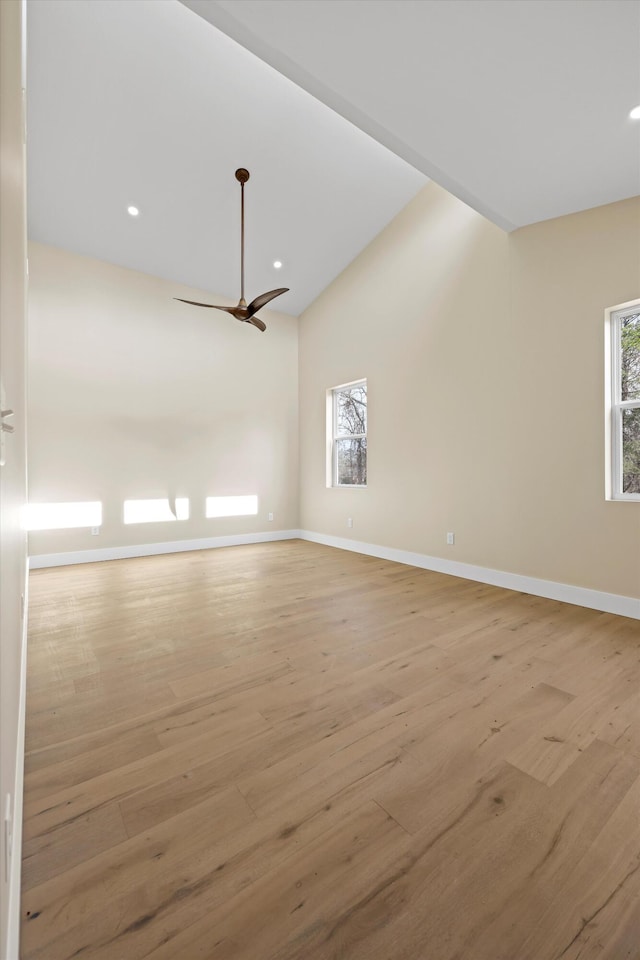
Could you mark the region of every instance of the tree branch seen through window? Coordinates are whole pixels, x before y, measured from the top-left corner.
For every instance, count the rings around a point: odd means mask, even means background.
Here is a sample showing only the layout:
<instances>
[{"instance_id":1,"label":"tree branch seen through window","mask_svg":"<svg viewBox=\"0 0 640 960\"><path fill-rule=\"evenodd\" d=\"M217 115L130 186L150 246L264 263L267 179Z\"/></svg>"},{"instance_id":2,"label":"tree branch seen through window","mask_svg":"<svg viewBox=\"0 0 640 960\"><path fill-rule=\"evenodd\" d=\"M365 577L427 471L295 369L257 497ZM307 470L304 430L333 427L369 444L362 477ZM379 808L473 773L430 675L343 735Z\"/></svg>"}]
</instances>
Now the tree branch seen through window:
<instances>
[{"instance_id":1,"label":"tree branch seen through window","mask_svg":"<svg viewBox=\"0 0 640 960\"><path fill-rule=\"evenodd\" d=\"M367 383L363 382L333 389L333 442L332 447L334 484L340 486L365 486L367 481Z\"/></svg>"},{"instance_id":2,"label":"tree branch seen through window","mask_svg":"<svg viewBox=\"0 0 640 960\"><path fill-rule=\"evenodd\" d=\"M638 401L637 405L628 406L621 410L622 452L622 493L640 494L640 312L631 315L623 316L620 321L620 374L621 402Z\"/></svg>"}]
</instances>

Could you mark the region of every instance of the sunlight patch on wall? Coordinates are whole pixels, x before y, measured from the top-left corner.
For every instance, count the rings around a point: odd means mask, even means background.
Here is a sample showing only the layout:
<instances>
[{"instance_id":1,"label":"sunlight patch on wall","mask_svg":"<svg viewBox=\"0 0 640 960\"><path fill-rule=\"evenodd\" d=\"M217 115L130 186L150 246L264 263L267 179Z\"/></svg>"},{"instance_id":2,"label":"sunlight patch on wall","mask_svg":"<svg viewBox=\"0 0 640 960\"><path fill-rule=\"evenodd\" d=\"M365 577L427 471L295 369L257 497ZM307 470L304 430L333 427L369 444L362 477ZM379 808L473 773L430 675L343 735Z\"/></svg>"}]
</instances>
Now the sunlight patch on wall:
<instances>
[{"instance_id":1,"label":"sunlight patch on wall","mask_svg":"<svg viewBox=\"0 0 640 960\"><path fill-rule=\"evenodd\" d=\"M175 498L175 515L172 510L170 500L163 499L124 500L124 524L185 520L189 518L189 498Z\"/></svg>"},{"instance_id":2,"label":"sunlight patch on wall","mask_svg":"<svg viewBox=\"0 0 640 960\"><path fill-rule=\"evenodd\" d=\"M89 527L99 527L102 523L102 502L92 502L29 503L25 506L23 517L23 525L26 530L34 531Z\"/></svg>"},{"instance_id":3,"label":"sunlight patch on wall","mask_svg":"<svg viewBox=\"0 0 640 960\"><path fill-rule=\"evenodd\" d=\"M246 496L219 496L206 498L206 518L212 518L256 515L258 512L258 499L257 495L248 495Z\"/></svg>"}]
</instances>

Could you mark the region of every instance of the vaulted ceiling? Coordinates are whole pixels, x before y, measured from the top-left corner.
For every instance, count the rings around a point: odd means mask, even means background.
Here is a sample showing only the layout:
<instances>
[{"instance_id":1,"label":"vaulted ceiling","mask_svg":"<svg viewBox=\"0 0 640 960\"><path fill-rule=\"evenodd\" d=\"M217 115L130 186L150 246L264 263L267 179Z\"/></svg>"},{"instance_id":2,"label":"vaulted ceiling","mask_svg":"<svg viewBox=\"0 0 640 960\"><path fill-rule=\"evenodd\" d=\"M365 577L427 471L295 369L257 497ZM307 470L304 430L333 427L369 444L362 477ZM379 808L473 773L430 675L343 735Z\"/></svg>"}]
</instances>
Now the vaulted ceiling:
<instances>
[{"instance_id":1,"label":"vaulted ceiling","mask_svg":"<svg viewBox=\"0 0 640 960\"><path fill-rule=\"evenodd\" d=\"M342 0L182 0L187 6L225 31L506 230L640 194L640 121L629 119L629 111L640 104L640 1L631 0Z\"/></svg>"},{"instance_id":2,"label":"vaulted ceiling","mask_svg":"<svg viewBox=\"0 0 640 960\"><path fill-rule=\"evenodd\" d=\"M431 177L507 230L640 193L640 124L627 116L640 101L640 0L181 0L28 0L28 199L30 237L238 300L239 286L239 189L232 173L241 164L252 171L247 191L247 295L282 285L292 289L275 304L291 314L299 314ZM125 210L132 203L141 210L134 219Z\"/></svg>"}]
</instances>

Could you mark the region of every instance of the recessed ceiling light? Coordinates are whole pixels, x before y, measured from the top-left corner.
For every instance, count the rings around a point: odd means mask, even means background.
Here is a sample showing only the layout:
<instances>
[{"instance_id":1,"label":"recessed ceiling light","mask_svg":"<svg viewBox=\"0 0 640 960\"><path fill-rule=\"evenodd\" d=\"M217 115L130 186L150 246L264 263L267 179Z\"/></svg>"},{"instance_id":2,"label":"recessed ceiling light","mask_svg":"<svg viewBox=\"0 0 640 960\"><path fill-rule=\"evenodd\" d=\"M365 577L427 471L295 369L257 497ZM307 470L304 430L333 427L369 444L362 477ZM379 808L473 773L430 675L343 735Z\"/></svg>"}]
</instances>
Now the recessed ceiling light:
<instances>
[{"instance_id":1,"label":"recessed ceiling light","mask_svg":"<svg viewBox=\"0 0 640 960\"><path fill-rule=\"evenodd\" d=\"M640 105L630 111L629 117L632 119L640 119Z\"/></svg>"},{"instance_id":2,"label":"recessed ceiling light","mask_svg":"<svg viewBox=\"0 0 640 960\"><path fill-rule=\"evenodd\" d=\"M135 217L139 215L139 210L137 207L133 206L127 206L127 211L131 216Z\"/></svg>"},{"instance_id":3,"label":"recessed ceiling light","mask_svg":"<svg viewBox=\"0 0 640 960\"><path fill-rule=\"evenodd\" d=\"M273 262L273 267L276 269L280 269L282 266L283 265L281 261L277 260Z\"/></svg>"}]
</instances>

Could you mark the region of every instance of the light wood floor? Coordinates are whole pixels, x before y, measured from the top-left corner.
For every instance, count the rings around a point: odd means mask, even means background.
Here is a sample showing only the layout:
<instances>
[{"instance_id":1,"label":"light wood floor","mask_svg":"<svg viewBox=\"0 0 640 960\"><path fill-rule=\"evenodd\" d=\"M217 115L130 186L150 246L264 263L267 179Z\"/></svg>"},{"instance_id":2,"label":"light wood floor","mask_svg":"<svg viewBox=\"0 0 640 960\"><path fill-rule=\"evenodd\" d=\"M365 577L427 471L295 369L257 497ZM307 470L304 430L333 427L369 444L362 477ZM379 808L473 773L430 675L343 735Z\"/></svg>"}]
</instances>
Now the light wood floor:
<instances>
[{"instance_id":1,"label":"light wood floor","mask_svg":"<svg viewBox=\"0 0 640 960\"><path fill-rule=\"evenodd\" d=\"M338 960L639 960L640 950L640 623L315 545L294 541L38 571L31 574L24 843L23 960Z\"/></svg>"}]
</instances>

